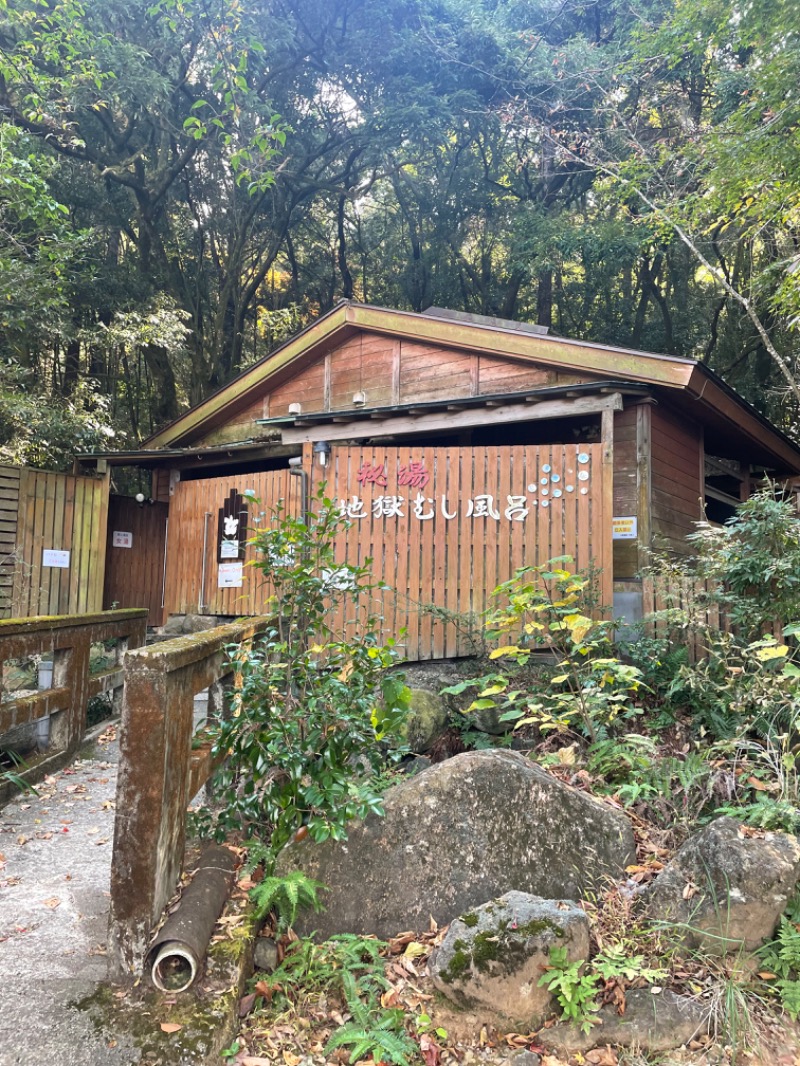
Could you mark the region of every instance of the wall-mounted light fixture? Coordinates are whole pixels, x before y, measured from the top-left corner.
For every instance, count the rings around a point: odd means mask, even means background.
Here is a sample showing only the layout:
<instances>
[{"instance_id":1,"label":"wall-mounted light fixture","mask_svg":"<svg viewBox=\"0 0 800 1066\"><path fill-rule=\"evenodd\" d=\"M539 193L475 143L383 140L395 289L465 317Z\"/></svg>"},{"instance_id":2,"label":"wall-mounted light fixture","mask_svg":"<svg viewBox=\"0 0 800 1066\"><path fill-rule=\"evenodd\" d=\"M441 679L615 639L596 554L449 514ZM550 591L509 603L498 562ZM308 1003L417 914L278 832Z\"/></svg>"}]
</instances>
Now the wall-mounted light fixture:
<instances>
[{"instance_id":1,"label":"wall-mounted light fixture","mask_svg":"<svg viewBox=\"0 0 800 1066\"><path fill-rule=\"evenodd\" d=\"M288 407L288 412L290 415L297 416L302 413L302 404L298 402L291 402Z\"/></svg>"},{"instance_id":2,"label":"wall-mounted light fixture","mask_svg":"<svg viewBox=\"0 0 800 1066\"><path fill-rule=\"evenodd\" d=\"M360 390L353 395L352 402L354 406L361 407L365 406L366 402L366 393L362 390Z\"/></svg>"},{"instance_id":3,"label":"wall-mounted light fixture","mask_svg":"<svg viewBox=\"0 0 800 1066\"><path fill-rule=\"evenodd\" d=\"M145 498L144 493L138 492L135 497L137 503L140 507L144 506Z\"/></svg>"},{"instance_id":4,"label":"wall-mounted light fixture","mask_svg":"<svg viewBox=\"0 0 800 1066\"><path fill-rule=\"evenodd\" d=\"M327 466L331 450L331 445L326 441L317 441L313 447L313 453L317 458L318 463L323 468Z\"/></svg>"}]
</instances>

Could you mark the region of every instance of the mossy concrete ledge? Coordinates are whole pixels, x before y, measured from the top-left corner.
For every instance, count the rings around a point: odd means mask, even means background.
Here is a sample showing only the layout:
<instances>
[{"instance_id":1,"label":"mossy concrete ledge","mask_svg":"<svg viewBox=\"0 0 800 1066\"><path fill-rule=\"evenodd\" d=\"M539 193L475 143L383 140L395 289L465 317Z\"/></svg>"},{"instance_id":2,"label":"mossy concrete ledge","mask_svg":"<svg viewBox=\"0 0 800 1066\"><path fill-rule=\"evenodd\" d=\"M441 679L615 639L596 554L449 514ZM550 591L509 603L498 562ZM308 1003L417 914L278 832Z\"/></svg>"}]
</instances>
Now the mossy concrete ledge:
<instances>
[{"instance_id":1,"label":"mossy concrete ledge","mask_svg":"<svg viewBox=\"0 0 800 1066\"><path fill-rule=\"evenodd\" d=\"M130 1048L130 1065L160 1062L166 1066L219 1066L222 1051L232 1043L240 1028L239 1004L253 971L253 953L259 926L249 905L242 911L235 898L227 904L209 951L203 975L191 990L178 994L164 994L157 991L146 977L138 986L127 989L105 983L92 995L74 1005L86 1012L109 1046L123 1045Z\"/></svg>"}]
</instances>

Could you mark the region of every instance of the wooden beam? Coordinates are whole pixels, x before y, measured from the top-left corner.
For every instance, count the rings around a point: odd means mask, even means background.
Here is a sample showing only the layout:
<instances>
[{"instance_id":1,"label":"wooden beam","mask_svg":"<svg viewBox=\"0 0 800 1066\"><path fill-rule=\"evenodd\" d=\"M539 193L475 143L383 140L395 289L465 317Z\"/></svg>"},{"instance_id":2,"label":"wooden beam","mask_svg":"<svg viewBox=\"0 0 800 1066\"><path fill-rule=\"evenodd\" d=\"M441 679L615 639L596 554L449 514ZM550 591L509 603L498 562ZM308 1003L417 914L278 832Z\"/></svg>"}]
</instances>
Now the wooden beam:
<instances>
[{"instance_id":1,"label":"wooden beam","mask_svg":"<svg viewBox=\"0 0 800 1066\"><path fill-rule=\"evenodd\" d=\"M603 528L599 531L600 551L599 563L602 569L600 582L602 591L601 606L613 607L613 486L614 436L614 407L609 406L602 409L601 416L602 476L602 504ZM618 410L622 408L622 397L618 394L612 398L617 400L619 404Z\"/></svg>"},{"instance_id":2,"label":"wooden beam","mask_svg":"<svg viewBox=\"0 0 800 1066\"><path fill-rule=\"evenodd\" d=\"M649 552L652 546L652 489L651 466L651 404L643 403L636 407L636 453L637 475L637 497L638 501L637 516L638 533L637 544L637 558L639 570L649 563Z\"/></svg>"},{"instance_id":3,"label":"wooden beam","mask_svg":"<svg viewBox=\"0 0 800 1066\"><path fill-rule=\"evenodd\" d=\"M543 400L533 409L527 404L512 404L491 408L471 408L460 411L438 412L417 415L407 414L391 416L375 421L351 422L346 426L328 423L309 426L282 427L283 444L299 444L311 441L384 437L479 427L490 421L494 425L605 413L613 419L613 411L622 409L623 404L621 395L617 393L609 396L585 396L570 400Z\"/></svg>"}]
</instances>

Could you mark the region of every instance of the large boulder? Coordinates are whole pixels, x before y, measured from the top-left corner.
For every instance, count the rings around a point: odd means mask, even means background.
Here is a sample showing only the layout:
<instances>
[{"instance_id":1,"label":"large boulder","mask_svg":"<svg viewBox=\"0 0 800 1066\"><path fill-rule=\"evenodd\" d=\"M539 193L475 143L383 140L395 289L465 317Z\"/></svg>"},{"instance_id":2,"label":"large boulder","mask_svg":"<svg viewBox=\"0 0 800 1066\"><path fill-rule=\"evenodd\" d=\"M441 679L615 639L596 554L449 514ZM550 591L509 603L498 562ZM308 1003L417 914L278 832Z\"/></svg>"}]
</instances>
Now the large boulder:
<instances>
[{"instance_id":1,"label":"large boulder","mask_svg":"<svg viewBox=\"0 0 800 1066\"><path fill-rule=\"evenodd\" d=\"M426 929L432 916L440 925L512 889L551 899L578 899L608 878L619 878L635 857L633 830L622 813L560 782L520 754L512 751L482 751L458 755L392 787L385 795L385 814L350 823L346 842L327 841L319 845L307 839L288 845L278 858L277 874L299 869L328 886L325 914L300 919L298 931L317 930L321 938L340 933L374 934L384 938L406 929Z\"/></svg>"},{"instance_id":2,"label":"large boulder","mask_svg":"<svg viewBox=\"0 0 800 1066\"><path fill-rule=\"evenodd\" d=\"M649 891L649 914L653 920L673 926L674 937L690 948L700 947L713 954L722 955L741 949L754 950L773 935L783 911L800 878L800 845L795 837L779 832L763 832L747 828L731 817L720 817L689 838L659 875Z\"/></svg>"},{"instance_id":3,"label":"large boulder","mask_svg":"<svg viewBox=\"0 0 800 1066\"><path fill-rule=\"evenodd\" d=\"M554 1009L555 1001L550 991L539 983L549 963L551 947L566 948L568 962L585 961L589 954L589 926L586 914L573 901L547 900L521 892L512 891L454 920L441 944L430 961L429 968L434 984L444 995L463 1007L478 1011L483 1022L489 1021L498 1028L527 1032L537 1029Z\"/></svg>"}]
</instances>

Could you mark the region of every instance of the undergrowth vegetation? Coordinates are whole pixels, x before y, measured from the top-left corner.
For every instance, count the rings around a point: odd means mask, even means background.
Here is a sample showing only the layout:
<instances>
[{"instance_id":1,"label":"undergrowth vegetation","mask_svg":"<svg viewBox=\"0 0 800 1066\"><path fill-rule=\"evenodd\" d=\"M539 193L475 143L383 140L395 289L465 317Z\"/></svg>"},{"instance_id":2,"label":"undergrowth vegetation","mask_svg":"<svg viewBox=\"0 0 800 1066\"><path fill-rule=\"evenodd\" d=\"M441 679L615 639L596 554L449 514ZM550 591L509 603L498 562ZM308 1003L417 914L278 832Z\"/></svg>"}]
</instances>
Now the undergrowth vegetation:
<instances>
[{"instance_id":1,"label":"undergrowth vegetation","mask_svg":"<svg viewBox=\"0 0 800 1066\"><path fill-rule=\"evenodd\" d=\"M626 811L637 833L638 857L625 882L582 904L591 919L592 953L588 963L573 963L556 947L540 983L552 992L564 1017L591 1031L602 1003L624 1008L626 990L648 986L669 987L707 1003L715 1037L730 1049L729 1060L756 1045L759 1027L772 1010L800 1018L800 900L793 898L772 940L752 956L713 958L687 948L645 919L641 893L690 834L720 815L732 815L753 833L800 830L800 522L792 505L768 489L755 495L725 527L699 526L692 559L655 559L645 578L661 589L662 610L638 625L622 624L598 605L594 574L574 572L567 557L522 569L492 595L476 674L447 686L443 693L461 708L445 732L452 751L513 744L555 776ZM242 660L243 687L238 714L219 740L253 770L252 776L224 778L229 819L269 822L272 836L251 854L267 860L303 826L318 839L343 835L347 818L380 809L379 775L391 782L388 741L405 712L404 691L386 670L396 652L371 637L338 642L325 632L324 596L368 586L365 572L337 567L324 551L311 566L305 532L284 523L281 534L263 535L264 569L288 605L263 648ZM302 993L327 997L319 1055L343 1061L438 1062L449 1038L424 998L400 1001L385 977L390 948L362 938L297 942L290 929L298 906L318 907L322 886L294 874L295 882L267 876L254 891L257 905L273 914L273 928L285 947L279 968L261 988L264 1012L273 1019ZM492 737L474 724L479 713L491 712L507 733ZM286 726L286 713L301 703L308 708L307 724ZM262 772L271 764L289 768L283 777ZM334 518L322 500L321 527ZM429 942L410 961L422 966ZM360 779L355 760L370 772Z\"/></svg>"}]
</instances>

